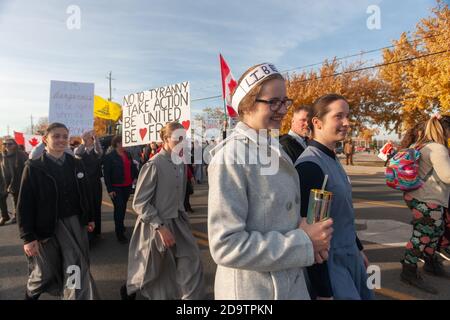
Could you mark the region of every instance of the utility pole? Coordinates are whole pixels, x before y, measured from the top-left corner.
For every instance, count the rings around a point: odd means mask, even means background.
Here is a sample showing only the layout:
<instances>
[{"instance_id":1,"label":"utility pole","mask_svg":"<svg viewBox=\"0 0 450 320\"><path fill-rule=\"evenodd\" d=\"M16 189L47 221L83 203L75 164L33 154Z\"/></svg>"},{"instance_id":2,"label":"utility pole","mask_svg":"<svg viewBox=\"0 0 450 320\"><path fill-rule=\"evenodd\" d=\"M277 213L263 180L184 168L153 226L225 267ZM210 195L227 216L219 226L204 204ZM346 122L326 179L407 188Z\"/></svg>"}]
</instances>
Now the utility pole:
<instances>
[{"instance_id":1,"label":"utility pole","mask_svg":"<svg viewBox=\"0 0 450 320\"><path fill-rule=\"evenodd\" d=\"M33 117L31 114L31 134L34 134L34 128L33 121Z\"/></svg>"},{"instance_id":2,"label":"utility pole","mask_svg":"<svg viewBox=\"0 0 450 320\"><path fill-rule=\"evenodd\" d=\"M10 136L10 127L11 126L7 125L7 136Z\"/></svg>"},{"instance_id":3,"label":"utility pole","mask_svg":"<svg viewBox=\"0 0 450 320\"><path fill-rule=\"evenodd\" d=\"M105 78L109 80L109 99L107 100L112 101L112 80L117 80L113 78L112 77L112 71L110 71L107 77Z\"/></svg>"},{"instance_id":4,"label":"utility pole","mask_svg":"<svg viewBox=\"0 0 450 320\"><path fill-rule=\"evenodd\" d=\"M105 78L109 80L109 96L108 100L111 101L112 101L112 80L114 80L116 79L112 78L112 71L110 71L107 77ZM112 134L112 120L109 120L108 133L108 134Z\"/></svg>"}]
</instances>

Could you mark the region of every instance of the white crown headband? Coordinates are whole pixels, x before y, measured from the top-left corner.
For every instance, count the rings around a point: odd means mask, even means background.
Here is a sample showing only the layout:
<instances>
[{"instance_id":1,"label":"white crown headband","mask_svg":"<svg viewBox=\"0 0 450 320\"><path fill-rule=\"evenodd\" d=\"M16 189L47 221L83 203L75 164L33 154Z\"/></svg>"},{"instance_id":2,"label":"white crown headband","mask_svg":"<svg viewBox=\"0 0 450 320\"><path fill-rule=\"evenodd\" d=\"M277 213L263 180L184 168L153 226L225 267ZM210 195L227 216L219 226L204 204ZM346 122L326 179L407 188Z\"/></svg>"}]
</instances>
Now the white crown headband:
<instances>
[{"instance_id":1,"label":"white crown headband","mask_svg":"<svg viewBox=\"0 0 450 320\"><path fill-rule=\"evenodd\" d=\"M254 87L263 80L269 76L273 74L281 74L273 64L269 63L264 63L252 69L240 83L233 95L232 100L232 106L235 110L239 110L238 109L239 104L242 100L251 90Z\"/></svg>"}]
</instances>

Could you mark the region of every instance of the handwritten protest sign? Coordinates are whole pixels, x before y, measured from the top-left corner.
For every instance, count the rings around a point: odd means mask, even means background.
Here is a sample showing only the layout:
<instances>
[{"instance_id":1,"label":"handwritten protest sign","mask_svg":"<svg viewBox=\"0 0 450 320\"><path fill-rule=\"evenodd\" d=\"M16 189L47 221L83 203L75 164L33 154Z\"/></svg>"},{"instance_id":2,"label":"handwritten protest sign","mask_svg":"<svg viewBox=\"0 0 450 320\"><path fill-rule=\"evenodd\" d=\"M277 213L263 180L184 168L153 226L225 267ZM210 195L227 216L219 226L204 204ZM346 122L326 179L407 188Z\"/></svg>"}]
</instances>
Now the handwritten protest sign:
<instances>
[{"instance_id":1,"label":"handwritten protest sign","mask_svg":"<svg viewBox=\"0 0 450 320\"><path fill-rule=\"evenodd\" d=\"M182 124L186 131L186 137L190 138L191 125L190 118L190 89L189 82L175 84L161 87L124 96L122 105L123 115L122 140L123 146L132 146L145 144L161 141L159 134L162 127L168 122L177 121Z\"/></svg>"},{"instance_id":2,"label":"handwritten protest sign","mask_svg":"<svg viewBox=\"0 0 450 320\"><path fill-rule=\"evenodd\" d=\"M93 112L94 90L94 83L82 83L51 80L50 88L49 123L58 122L65 124L68 128L71 136L81 136L83 132L88 131L93 129Z\"/></svg>"}]
</instances>

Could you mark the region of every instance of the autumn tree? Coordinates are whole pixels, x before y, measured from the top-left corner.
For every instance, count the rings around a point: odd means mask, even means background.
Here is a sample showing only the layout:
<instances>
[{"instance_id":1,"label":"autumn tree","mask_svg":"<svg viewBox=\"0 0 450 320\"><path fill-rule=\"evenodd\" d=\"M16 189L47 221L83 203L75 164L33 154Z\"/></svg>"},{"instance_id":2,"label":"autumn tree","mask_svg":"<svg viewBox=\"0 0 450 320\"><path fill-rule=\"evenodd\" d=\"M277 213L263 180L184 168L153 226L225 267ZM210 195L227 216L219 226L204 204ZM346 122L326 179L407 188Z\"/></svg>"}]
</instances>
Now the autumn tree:
<instances>
[{"instance_id":1,"label":"autumn tree","mask_svg":"<svg viewBox=\"0 0 450 320\"><path fill-rule=\"evenodd\" d=\"M34 131L31 133L33 134L44 135L47 128L49 124L48 117L41 117L42 118L39 118L38 122L34 127Z\"/></svg>"},{"instance_id":2,"label":"autumn tree","mask_svg":"<svg viewBox=\"0 0 450 320\"><path fill-rule=\"evenodd\" d=\"M366 68L366 63L361 60L345 65L334 59L331 61L325 61L319 70L313 70L291 75L287 82L287 88L288 96L294 100L294 105L313 104L314 101L321 96L330 93L335 93L343 95L349 101L351 122L354 129L359 129L366 123L371 123L384 124L387 128L391 115L386 110L385 106L386 100L384 93L386 89L383 83L377 77L376 73L372 70L360 70ZM289 129L292 116L292 110L289 110L283 121L281 132L286 133Z\"/></svg>"},{"instance_id":3,"label":"autumn tree","mask_svg":"<svg viewBox=\"0 0 450 320\"><path fill-rule=\"evenodd\" d=\"M96 135L98 136L102 136L108 133L108 128L110 124L111 120L104 119L96 117L94 117L94 130Z\"/></svg>"},{"instance_id":4,"label":"autumn tree","mask_svg":"<svg viewBox=\"0 0 450 320\"><path fill-rule=\"evenodd\" d=\"M380 79L390 88L387 92L390 102L398 111L401 115L401 120L397 126L402 125L400 129L407 129L417 123L428 119L430 114L439 111L446 114L450 109L450 11L448 6L441 1L437 1L437 6L432 9L432 16L421 20L409 39L406 33L402 34L398 40L394 41L394 47L383 51L384 66L380 69Z\"/></svg>"}]
</instances>

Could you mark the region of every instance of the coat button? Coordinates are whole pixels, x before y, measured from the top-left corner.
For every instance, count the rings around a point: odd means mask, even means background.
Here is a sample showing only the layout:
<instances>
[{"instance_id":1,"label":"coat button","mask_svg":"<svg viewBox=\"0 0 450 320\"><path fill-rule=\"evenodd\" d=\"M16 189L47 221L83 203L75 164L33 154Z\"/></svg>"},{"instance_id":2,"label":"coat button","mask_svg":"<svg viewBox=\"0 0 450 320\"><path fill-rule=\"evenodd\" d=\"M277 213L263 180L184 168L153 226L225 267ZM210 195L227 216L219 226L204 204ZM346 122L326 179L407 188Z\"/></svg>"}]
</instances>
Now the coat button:
<instances>
[{"instance_id":1,"label":"coat button","mask_svg":"<svg viewBox=\"0 0 450 320\"><path fill-rule=\"evenodd\" d=\"M286 208L289 212L292 208L292 202L288 202L286 205Z\"/></svg>"}]
</instances>

